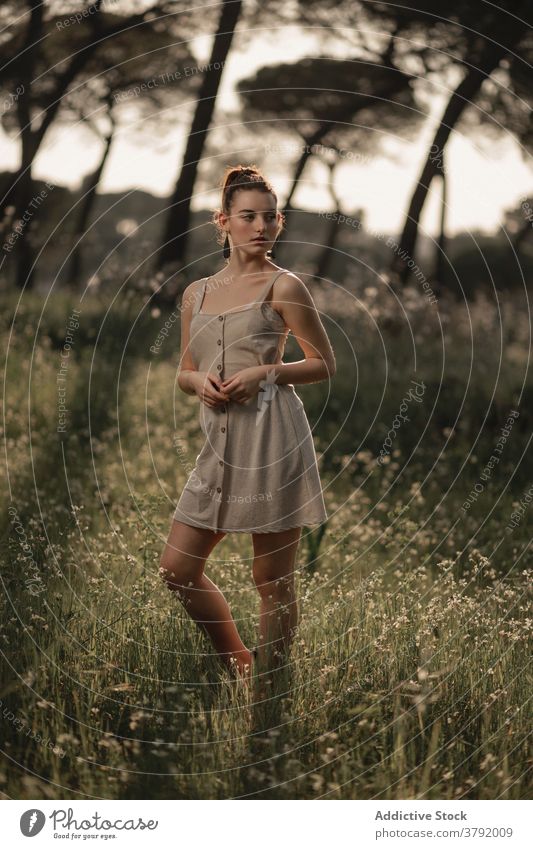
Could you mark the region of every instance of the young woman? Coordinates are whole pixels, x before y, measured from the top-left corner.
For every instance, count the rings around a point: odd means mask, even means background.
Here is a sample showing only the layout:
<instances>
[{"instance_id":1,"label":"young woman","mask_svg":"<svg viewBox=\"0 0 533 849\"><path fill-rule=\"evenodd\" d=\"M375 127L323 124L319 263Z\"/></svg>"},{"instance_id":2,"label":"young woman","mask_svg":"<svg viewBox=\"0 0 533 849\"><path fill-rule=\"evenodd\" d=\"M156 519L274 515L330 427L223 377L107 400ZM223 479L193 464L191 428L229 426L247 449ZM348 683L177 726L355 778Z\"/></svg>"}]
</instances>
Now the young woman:
<instances>
[{"instance_id":1,"label":"young woman","mask_svg":"<svg viewBox=\"0 0 533 849\"><path fill-rule=\"evenodd\" d=\"M294 583L295 562L302 526L322 523L327 519L311 433L305 410L293 385L328 380L335 372L335 356L308 289L296 275L271 263L273 243L284 225L274 190L255 166L227 168L223 180L221 209L213 217L223 243L226 266L211 277L191 283L184 292L181 313L181 357L178 384L184 392L200 398L200 425L206 439L178 502L168 540L162 556L160 573L194 620L206 631L225 666L245 676L250 674L252 653L243 643L222 592L204 573L205 562L217 543L229 532L253 534L253 577L261 598L258 646L253 655L265 669L273 657L283 657L290 646L298 620ZM287 335L292 330L306 358L291 364L282 361Z\"/></svg>"}]
</instances>

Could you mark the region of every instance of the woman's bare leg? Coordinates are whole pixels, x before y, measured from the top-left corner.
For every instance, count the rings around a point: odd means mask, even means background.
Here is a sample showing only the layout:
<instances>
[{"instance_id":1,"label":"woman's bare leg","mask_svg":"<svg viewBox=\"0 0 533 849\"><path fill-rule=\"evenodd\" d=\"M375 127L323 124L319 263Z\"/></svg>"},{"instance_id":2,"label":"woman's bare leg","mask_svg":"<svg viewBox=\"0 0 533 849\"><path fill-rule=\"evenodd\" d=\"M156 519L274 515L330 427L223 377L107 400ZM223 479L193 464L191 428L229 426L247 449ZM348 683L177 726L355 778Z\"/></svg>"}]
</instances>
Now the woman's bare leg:
<instances>
[{"instance_id":1,"label":"woman's bare leg","mask_svg":"<svg viewBox=\"0 0 533 849\"><path fill-rule=\"evenodd\" d=\"M280 532L253 534L254 559L253 564L253 576L261 598L259 625L258 656L258 668L267 669L277 665L288 655L298 622L298 612L294 580L296 558L302 529L299 527Z\"/></svg>"},{"instance_id":2,"label":"woman's bare leg","mask_svg":"<svg viewBox=\"0 0 533 849\"><path fill-rule=\"evenodd\" d=\"M217 543L225 536L225 532L215 532L208 529L193 527L174 519L161 559L159 572L171 590L175 591L180 601L188 613L209 636L223 663L231 670L236 666L240 674L246 674L246 666L250 668L251 654L242 641L230 611L228 603L220 590L204 573L206 560Z\"/></svg>"}]
</instances>

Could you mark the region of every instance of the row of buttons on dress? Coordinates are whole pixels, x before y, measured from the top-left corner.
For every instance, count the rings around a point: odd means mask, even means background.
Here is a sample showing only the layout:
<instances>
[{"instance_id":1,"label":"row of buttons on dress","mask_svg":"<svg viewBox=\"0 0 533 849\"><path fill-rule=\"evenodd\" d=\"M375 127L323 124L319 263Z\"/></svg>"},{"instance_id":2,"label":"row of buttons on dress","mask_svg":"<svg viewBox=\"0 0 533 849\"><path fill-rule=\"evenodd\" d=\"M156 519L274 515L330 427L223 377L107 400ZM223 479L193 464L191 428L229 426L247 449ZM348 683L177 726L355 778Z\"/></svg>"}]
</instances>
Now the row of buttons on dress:
<instances>
[{"instance_id":1,"label":"row of buttons on dress","mask_svg":"<svg viewBox=\"0 0 533 849\"><path fill-rule=\"evenodd\" d=\"M217 365L217 369L220 373L223 368L223 364L219 363ZM227 405L223 404L220 409L222 413L226 413L226 406ZM217 341L217 345L222 346L224 341L220 337ZM227 431L225 426L221 426L220 430L223 434ZM218 493L222 493L222 488L223 487L219 486L215 489ZM224 316L219 314L218 320L222 322L224 321ZM219 466L223 467L225 462L221 459L219 462ZM223 353L223 348L221 348L221 356ZM217 521L218 519L218 510L217 512Z\"/></svg>"}]
</instances>

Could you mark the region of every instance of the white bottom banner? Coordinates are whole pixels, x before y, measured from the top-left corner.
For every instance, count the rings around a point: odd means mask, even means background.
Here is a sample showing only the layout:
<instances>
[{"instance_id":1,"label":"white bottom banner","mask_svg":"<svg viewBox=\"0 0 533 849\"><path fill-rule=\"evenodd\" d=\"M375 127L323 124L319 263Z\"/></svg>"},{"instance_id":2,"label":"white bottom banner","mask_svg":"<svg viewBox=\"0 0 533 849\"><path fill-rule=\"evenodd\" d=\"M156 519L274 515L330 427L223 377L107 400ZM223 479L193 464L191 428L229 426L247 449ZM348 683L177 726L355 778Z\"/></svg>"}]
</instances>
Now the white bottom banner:
<instances>
[{"instance_id":1,"label":"white bottom banner","mask_svg":"<svg viewBox=\"0 0 533 849\"><path fill-rule=\"evenodd\" d=\"M459 801L362 801L174 800L98 800L86 801L8 800L2 804L2 842L6 847L28 846L28 840L35 838L35 847L57 846L64 842L128 847L133 846L174 846L191 845L202 848L214 845L219 849L251 849L272 849L273 838L278 841L281 849L293 841L295 846L307 849L323 849L335 843L343 849L399 846L420 847L444 846L524 849L533 845L531 830L531 801Z\"/></svg>"}]
</instances>

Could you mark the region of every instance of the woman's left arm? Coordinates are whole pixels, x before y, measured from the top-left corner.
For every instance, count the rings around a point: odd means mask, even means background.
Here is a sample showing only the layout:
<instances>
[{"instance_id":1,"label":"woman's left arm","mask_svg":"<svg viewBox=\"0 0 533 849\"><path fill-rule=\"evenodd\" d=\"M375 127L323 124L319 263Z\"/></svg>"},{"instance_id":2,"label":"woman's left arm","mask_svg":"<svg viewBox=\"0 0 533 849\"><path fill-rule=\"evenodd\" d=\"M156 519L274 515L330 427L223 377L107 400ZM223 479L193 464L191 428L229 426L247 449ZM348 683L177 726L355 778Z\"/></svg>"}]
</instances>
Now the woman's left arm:
<instances>
[{"instance_id":1,"label":"woman's left arm","mask_svg":"<svg viewBox=\"0 0 533 849\"><path fill-rule=\"evenodd\" d=\"M275 383L280 384L297 384L314 383L327 379L335 374L336 366L334 352L311 295L304 283L294 273L285 273L276 280L276 307L295 337L306 358L296 362L259 366L265 372L264 377L275 368Z\"/></svg>"}]
</instances>

